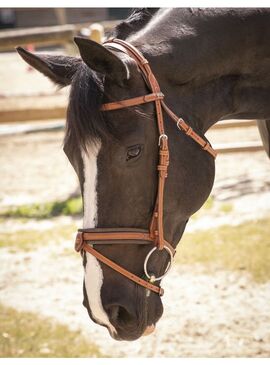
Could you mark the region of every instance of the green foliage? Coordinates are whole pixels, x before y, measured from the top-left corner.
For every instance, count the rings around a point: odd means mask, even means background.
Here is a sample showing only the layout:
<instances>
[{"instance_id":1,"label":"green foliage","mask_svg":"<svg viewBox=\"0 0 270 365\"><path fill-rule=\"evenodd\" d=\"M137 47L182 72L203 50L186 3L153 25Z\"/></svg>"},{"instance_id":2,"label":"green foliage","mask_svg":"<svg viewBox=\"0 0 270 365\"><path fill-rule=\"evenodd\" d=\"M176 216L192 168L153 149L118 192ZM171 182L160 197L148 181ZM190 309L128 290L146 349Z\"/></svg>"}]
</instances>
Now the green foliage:
<instances>
[{"instance_id":1,"label":"green foliage","mask_svg":"<svg viewBox=\"0 0 270 365\"><path fill-rule=\"evenodd\" d=\"M21 312L7 307L0 304L0 357L29 357L33 358L38 357L61 357L65 358L90 357L105 357L99 350L97 346L90 342L78 331L71 331L67 326L56 323L52 321L27 312Z\"/></svg>"},{"instance_id":2,"label":"green foliage","mask_svg":"<svg viewBox=\"0 0 270 365\"><path fill-rule=\"evenodd\" d=\"M225 203L217 202L212 195L210 195L204 204L196 213L192 215L191 220L196 220L202 217L206 214L224 214L229 213L233 211L233 204L231 203Z\"/></svg>"},{"instance_id":3,"label":"green foliage","mask_svg":"<svg viewBox=\"0 0 270 365\"><path fill-rule=\"evenodd\" d=\"M200 263L209 268L214 265L224 269L235 270L244 270L250 272L256 281L263 282L270 280L270 218L249 222L236 226L224 226L214 229L184 234L183 238L180 243L176 257L176 262L182 264L189 264Z\"/></svg>"},{"instance_id":4,"label":"green foliage","mask_svg":"<svg viewBox=\"0 0 270 365\"><path fill-rule=\"evenodd\" d=\"M62 215L78 215L82 213L82 200L80 196L75 198L71 198L64 201L59 201L44 203L26 205L22 205L17 207L11 208L7 211L1 212L0 217L17 218L33 218L40 219L49 218Z\"/></svg>"}]
</instances>

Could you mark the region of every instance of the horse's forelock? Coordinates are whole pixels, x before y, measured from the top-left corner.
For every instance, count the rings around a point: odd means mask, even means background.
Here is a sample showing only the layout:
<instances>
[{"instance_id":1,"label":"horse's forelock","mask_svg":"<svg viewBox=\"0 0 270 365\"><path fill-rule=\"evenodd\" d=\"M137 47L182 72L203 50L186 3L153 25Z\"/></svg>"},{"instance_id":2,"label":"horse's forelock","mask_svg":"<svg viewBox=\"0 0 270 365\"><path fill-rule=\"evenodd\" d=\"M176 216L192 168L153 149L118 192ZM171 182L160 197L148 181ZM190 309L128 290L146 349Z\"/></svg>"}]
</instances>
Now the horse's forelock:
<instances>
[{"instance_id":1,"label":"horse's forelock","mask_svg":"<svg viewBox=\"0 0 270 365\"><path fill-rule=\"evenodd\" d=\"M74 145L75 144L85 150L88 143L96 143L97 141L105 139L109 134L109 130L107 125L100 110L104 94L104 90L102 76L100 76L86 65L82 62L74 76L72 81L67 114L67 120L65 142L66 144L70 143Z\"/></svg>"}]
</instances>

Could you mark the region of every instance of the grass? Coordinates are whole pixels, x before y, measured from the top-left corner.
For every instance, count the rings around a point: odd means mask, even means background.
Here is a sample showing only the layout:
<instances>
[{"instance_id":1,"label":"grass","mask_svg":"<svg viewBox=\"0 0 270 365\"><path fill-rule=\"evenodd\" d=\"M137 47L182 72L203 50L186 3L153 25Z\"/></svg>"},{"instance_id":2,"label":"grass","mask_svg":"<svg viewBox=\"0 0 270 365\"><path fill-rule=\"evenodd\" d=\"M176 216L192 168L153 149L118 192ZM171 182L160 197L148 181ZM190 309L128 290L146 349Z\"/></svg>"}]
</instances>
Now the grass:
<instances>
[{"instance_id":1,"label":"grass","mask_svg":"<svg viewBox=\"0 0 270 365\"><path fill-rule=\"evenodd\" d=\"M29 218L42 219L49 218L62 215L78 215L82 213L82 201L81 197L74 197L63 201L59 201L43 203L30 204L26 205L22 205L18 207L14 207L0 213L0 217L11 218Z\"/></svg>"},{"instance_id":2,"label":"grass","mask_svg":"<svg viewBox=\"0 0 270 365\"><path fill-rule=\"evenodd\" d=\"M214 199L212 195L210 195L204 204L202 208L208 210L212 209L214 205Z\"/></svg>"},{"instance_id":3,"label":"grass","mask_svg":"<svg viewBox=\"0 0 270 365\"><path fill-rule=\"evenodd\" d=\"M20 312L0 304L0 357L29 357L33 358L38 357L61 357L65 358L84 357L106 357L100 351L97 346L90 342L78 331L71 331L67 326L56 323L48 319L45 319L31 313L25 312Z\"/></svg>"},{"instance_id":4,"label":"grass","mask_svg":"<svg viewBox=\"0 0 270 365\"><path fill-rule=\"evenodd\" d=\"M270 280L270 218L249 222L236 226L224 226L210 230L184 234L179 247L175 260L178 263L191 265L197 263L203 264L207 269L214 265L223 269L234 270L244 270L250 272L255 280L259 282L265 282Z\"/></svg>"},{"instance_id":5,"label":"grass","mask_svg":"<svg viewBox=\"0 0 270 365\"><path fill-rule=\"evenodd\" d=\"M216 212L217 214L222 213L229 213L233 211L233 204L229 203L218 203L211 194L204 204L196 213L192 215L191 220L196 220L202 217L206 214L212 213Z\"/></svg>"},{"instance_id":6,"label":"grass","mask_svg":"<svg viewBox=\"0 0 270 365\"><path fill-rule=\"evenodd\" d=\"M42 231L38 230L22 230L6 232L0 232L0 248L5 247L9 248L11 252L24 251L29 251L46 244L52 243L52 242L56 244L61 242L64 240L69 240L71 241L74 237L74 232L76 232L77 228L75 224L70 225L56 226L54 228Z\"/></svg>"},{"instance_id":7,"label":"grass","mask_svg":"<svg viewBox=\"0 0 270 365\"><path fill-rule=\"evenodd\" d=\"M230 203L224 203L220 205L220 211L224 213L228 213L232 212L233 208L233 205Z\"/></svg>"},{"instance_id":8,"label":"grass","mask_svg":"<svg viewBox=\"0 0 270 365\"><path fill-rule=\"evenodd\" d=\"M210 195L207 200L206 200L204 204L197 212L193 214L191 218L192 220L196 220L198 219L206 213L208 213L213 209L214 205L214 199L212 195Z\"/></svg>"}]
</instances>

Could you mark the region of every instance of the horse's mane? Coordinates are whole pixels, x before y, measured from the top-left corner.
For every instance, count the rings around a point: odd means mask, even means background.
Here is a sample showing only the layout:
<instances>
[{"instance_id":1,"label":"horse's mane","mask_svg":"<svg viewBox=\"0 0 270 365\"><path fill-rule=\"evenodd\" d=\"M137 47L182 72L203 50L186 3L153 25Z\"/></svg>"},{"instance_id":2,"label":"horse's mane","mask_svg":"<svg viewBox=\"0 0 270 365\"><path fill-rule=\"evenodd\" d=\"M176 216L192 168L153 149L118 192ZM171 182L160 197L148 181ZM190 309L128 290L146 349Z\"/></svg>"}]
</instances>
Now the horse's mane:
<instances>
[{"instance_id":1,"label":"horse's mane","mask_svg":"<svg viewBox=\"0 0 270 365\"><path fill-rule=\"evenodd\" d=\"M112 32L112 33L107 36L111 37L114 37L125 40L128 36L137 31L143 28L152 18L158 10L160 8L137 8L132 10L132 12L127 19L122 22L118 25L116 27Z\"/></svg>"}]
</instances>

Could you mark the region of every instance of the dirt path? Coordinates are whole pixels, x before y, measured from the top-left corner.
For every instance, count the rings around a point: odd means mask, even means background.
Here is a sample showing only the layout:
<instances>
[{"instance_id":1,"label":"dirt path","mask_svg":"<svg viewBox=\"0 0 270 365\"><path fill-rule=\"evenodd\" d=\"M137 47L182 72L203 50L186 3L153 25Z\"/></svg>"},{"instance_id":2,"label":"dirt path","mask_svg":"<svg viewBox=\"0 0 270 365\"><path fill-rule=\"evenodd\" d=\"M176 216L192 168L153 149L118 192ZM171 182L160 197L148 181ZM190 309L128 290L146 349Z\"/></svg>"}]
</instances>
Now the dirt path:
<instances>
[{"instance_id":1,"label":"dirt path","mask_svg":"<svg viewBox=\"0 0 270 365\"><path fill-rule=\"evenodd\" d=\"M183 267L175 267L163 284L166 291L163 302L165 311L154 334L134 342L116 342L111 339L105 329L97 326L89 320L86 310L82 306L82 271L80 259L76 254L69 255L65 254L70 247L70 242L65 242L61 245L44 247L30 253L11 254L6 250L1 250L0 286L2 302L18 309L36 312L44 316L49 316L60 322L65 323L73 329L81 329L89 339L99 345L102 352L114 357L144 357L149 356L180 357L189 356L196 357L259 356L268 357L270 353L270 283L259 285L254 283L249 276L236 273L215 270L211 273L206 274L201 266Z\"/></svg>"},{"instance_id":2,"label":"dirt path","mask_svg":"<svg viewBox=\"0 0 270 365\"><path fill-rule=\"evenodd\" d=\"M2 207L10 205L16 205L26 203L34 203L64 199L74 192L78 188L77 178L68 160L62 150L63 132L55 132L32 134L26 134L11 136L0 136L0 169L1 173L0 186L0 204Z\"/></svg>"}]
</instances>

